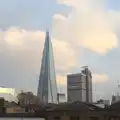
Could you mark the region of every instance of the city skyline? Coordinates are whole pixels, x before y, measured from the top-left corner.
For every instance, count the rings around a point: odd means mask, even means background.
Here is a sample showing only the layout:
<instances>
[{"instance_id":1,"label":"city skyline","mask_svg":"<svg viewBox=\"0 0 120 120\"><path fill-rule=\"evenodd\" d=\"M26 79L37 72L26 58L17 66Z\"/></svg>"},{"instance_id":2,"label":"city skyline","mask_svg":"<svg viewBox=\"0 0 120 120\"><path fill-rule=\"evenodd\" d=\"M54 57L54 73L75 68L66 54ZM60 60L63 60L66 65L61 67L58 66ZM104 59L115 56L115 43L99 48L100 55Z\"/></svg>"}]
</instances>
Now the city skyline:
<instances>
[{"instance_id":1,"label":"city skyline","mask_svg":"<svg viewBox=\"0 0 120 120\"><path fill-rule=\"evenodd\" d=\"M93 76L93 93L100 97L104 97L107 99L111 99L112 93L116 93L117 83L120 78L119 72L120 68L119 62L120 58L119 35L120 24L119 20L120 16L120 4L118 0L114 2L111 0L73 0L50 0L52 1L44 0L34 0L19 1L13 0L10 1L6 0L0 2L0 13L1 11L0 29L0 85L10 88L26 89L32 91L36 93L39 75L40 66L45 33L46 28L50 28L50 32L53 43L53 48L55 56L55 62L57 83L59 80L61 84L60 86L66 94L66 75L69 73L79 73L81 66L87 65L92 70ZM109 85L106 90L106 85L110 84Z\"/></svg>"}]
</instances>

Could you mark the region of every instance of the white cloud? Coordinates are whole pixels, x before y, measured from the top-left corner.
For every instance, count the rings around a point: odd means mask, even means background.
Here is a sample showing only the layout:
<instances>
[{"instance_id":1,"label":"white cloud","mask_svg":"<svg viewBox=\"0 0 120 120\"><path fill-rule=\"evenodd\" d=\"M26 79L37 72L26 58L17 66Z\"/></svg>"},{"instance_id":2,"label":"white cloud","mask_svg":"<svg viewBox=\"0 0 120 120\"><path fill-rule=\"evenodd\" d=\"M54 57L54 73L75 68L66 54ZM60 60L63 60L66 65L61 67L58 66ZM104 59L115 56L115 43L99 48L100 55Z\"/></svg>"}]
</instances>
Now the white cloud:
<instances>
[{"instance_id":1,"label":"white cloud","mask_svg":"<svg viewBox=\"0 0 120 120\"><path fill-rule=\"evenodd\" d=\"M73 67L77 66L77 55L72 47L68 42L60 40L54 40L53 44L54 52L55 59L57 68L59 70L62 72L63 71L69 72L71 68L75 68Z\"/></svg>"},{"instance_id":2,"label":"white cloud","mask_svg":"<svg viewBox=\"0 0 120 120\"><path fill-rule=\"evenodd\" d=\"M67 18L61 14L55 14L53 17L53 19L64 20L64 21L68 19Z\"/></svg>"},{"instance_id":3,"label":"white cloud","mask_svg":"<svg viewBox=\"0 0 120 120\"><path fill-rule=\"evenodd\" d=\"M109 77L105 74L94 74L92 75L93 79L92 77L93 81L93 83L103 83L109 80Z\"/></svg>"},{"instance_id":4,"label":"white cloud","mask_svg":"<svg viewBox=\"0 0 120 120\"><path fill-rule=\"evenodd\" d=\"M45 39L45 33L41 31L32 31L18 28L14 27L11 27L4 31L1 30L0 34L2 33L2 35L1 36L4 38L0 40L6 47L7 45L7 49L9 49L9 54L13 56L17 62L18 64L23 66L27 69L31 70L31 71L39 73L40 68L40 64L43 48L44 43ZM53 38L52 40L53 44L53 47L55 59L56 70L64 73L68 71L77 65L77 58L76 54L74 50L71 46L67 41L59 40Z\"/></svg>"},{"instance_id":5,"label":"white cloud","mask_svg":"<svg viewBox=\"0 0 120 120\"><path fill-rule=\"evenodd\" d=\"M29 31L15 27L11 27L9 28L5 31L3 32L4 36L4 40L8 45L13 47L15 49L20 48L22 50L23 48L26 49L28 48L31 49L37 46L34 45L38 45L35 43L39 42L39 44L43 46L43 42L45 41L43 41L45 33L41 31Z\"/></svg>"},{"instance_id":6,"label":"white cloud","mask_svg":"<svg viewBox=\"0 0 120 120\"><path fill-rule=\"evenodd\" d=\"M66 86L67 84L67 80L66 76L63 76L57 75L57 78L56 76L58 86L61 85Z\"/></svg>"},{"instance_id":7,"label":"white cloud","mask_svg":"<svg viewBox=\"0 0 120 120\"><path fill-rule=\"evenodd\" d=\"M74 46L81 48L82 47L87 48L91 50L100 54L105 54L111 49L118 47L118 42L117 35L115 31L115 28L119 26L116 25L116 21L114 17L115 15L117 19L118 18L120 18L120 14L119 17L117 16L116 15L116 12L112 12L106 11L104 9L104 0L58 0L58 4L62 4L69 5L73 8L72 11L66 19L67 20L64 20L59 17L54 17L53 26L53 36L54 36L59 39L59 38L63 40L68 41ZM120 22L117 23L118 24L120 24ZM59 20L57 19L60 18ZM113 27L114 25L114 29Z\"/></svg>"}]
</instances>

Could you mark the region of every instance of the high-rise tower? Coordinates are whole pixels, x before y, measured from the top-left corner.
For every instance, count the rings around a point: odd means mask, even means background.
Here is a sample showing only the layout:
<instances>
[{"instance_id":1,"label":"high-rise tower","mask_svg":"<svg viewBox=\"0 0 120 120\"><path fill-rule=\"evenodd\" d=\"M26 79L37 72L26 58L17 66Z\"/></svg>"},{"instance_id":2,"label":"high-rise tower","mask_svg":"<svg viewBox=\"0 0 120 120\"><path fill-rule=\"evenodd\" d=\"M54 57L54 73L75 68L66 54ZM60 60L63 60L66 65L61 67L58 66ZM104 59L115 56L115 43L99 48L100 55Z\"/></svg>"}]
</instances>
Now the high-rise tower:
<instances>
[{"instance_id":1,"label":"high-rise tower","mask_svg":"<svg viewBox=\"0 0 120 120\"><path fill-rule=\"evenodd\" d=\"M40 101L40 102L47 103L57 103L57 90L56 77L54 63L54 59L53 55L52 44L50 38L49 33L47 30L46 34L44 47L42 59L41 65L41 69L39 78L38 91L37 95Z\"/></svg>"},{"instance_id":2,"label":"high-rise tower","mask_svg":"<svg viewBox=\"0 0 120 120\"><path fill-rule=\"evenodd\" d=\"M67 75L67 89L68 101L72 102L79 101L90 103L92 103L92 75L90 70L85 66L84 65L84 69L80 72L82 73L71 74Z\"/></svg>"}]
</instances>

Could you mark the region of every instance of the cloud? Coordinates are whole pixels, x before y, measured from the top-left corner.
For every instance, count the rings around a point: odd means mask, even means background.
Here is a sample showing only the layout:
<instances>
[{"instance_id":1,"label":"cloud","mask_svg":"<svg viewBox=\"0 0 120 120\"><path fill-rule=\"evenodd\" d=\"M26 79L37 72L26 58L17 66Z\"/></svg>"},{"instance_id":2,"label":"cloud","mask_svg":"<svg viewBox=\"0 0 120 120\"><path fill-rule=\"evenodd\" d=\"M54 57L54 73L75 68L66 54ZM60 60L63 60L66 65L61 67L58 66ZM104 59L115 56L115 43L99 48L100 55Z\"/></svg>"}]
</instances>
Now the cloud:
<instances>
[{"instance_id":1,"label":"cloud","mask_svg":"<svg viewBox=\"0 0 120 120\"><path fill-rule=\"evenodd\" d=\"M104 1L102 0L62 0L58 0L58 4L63 4L68 5L72 7L72 11L68 16L68 17L64 19L60 19L64 17L60 17L59 18L57 13L55 18L55 16L54 15L53 26L53 34L56 38L60 39L59 38L66 41L69 41L72 45L73 46L80 48L86 48L94 52L101 54L105 54L110 50L114 48L118 47L118 41L117 36L113 28L113 23L114 25L116 24L112 22L115 21L113 17L115 14L114 15L104 10Z\"/></svg>"},{"instance_id":2,"label":"cloud","mask_svg":"<svg viewBox=\"0 0 120 120\"><path fill-rule=\"evenodd\" d=\"M69 70L77 66L77 55L72 47L68 42L60 40L52 40L54 41L53 43L54 53L56 64L56 66L59 72L60 70L61 72L63 71L68 72L72 70Z\"/></svg>"},{"instance_id":3,"label":"cloud","mask_svg":"<svg viewBox=\"0 0 120 120\"><path fill-rule=\"evenodd\" d=\"M56 14L53 16L53 20L54 19L58 20L56 19L60 20L64 20L63 21L67 20L67 18L61 14Z\"/></svg>"},{"instance_id":4,"label":"cloud","mask_svg":"<svg viewBox=\"0 0 120 120\"><path fill-rule=\"evenodd\" d=\"M105 74L94 74L96 73L92 74L93 79L92 77L93 80L93 83L103 83L109 80L109 77Z\"/></svg>"},{"instance_id":5,"label":"cloud","mask_svg":"<svg viewBox=\"0 0 120 120\"><path fill-rule=\"evenodd\" d=\"M60 85L66 86L67 82L67 80L66 76L63 76L57 75L57 84Z\"/></svg>"},{"instance_id":6,"label":"cloud","mask_svg":"<svg viewBox=\"0 0 120 120\"><path fill-rule=\"evenodd\" d=\"M4 31L0 30L0 37L2 37L2 39L0 39L0 43L2 43L4 47L4 53L7 49L7 54L13 58L18 66L24 66L25 69L33 72L39 74L40 69L41 59L43 49L45 38L45 32L43 31L33 31L17 28L19 27L11 27ZM69 71L77 65L77 56L74 50L71 46L67 41L60 40L53 38L52 39L54 54L54 56L56 68L57 73L58 73L64 74Z\"/></svg>"},{"instance_id":7,"label":"cloud","mask_svg":"<svg viewBox=\"0 0 120 120\"><path fill-rule=\"evenodd\" d=\"M4 37L4 41L7 42L5 43L12 47L14 48L12 49L16 49L20 48L22 50L23 48L26 49L29 47L29 49L31 49L35 47L36 44L38 48L38 45L35 43L40 42L38 43L43 44L44 41L43 41L45 33L41 31L28 31L24 29L22 29L15 27L11 27L9 28L5 31L3 33Z\"/></svg>"}]
</instances>

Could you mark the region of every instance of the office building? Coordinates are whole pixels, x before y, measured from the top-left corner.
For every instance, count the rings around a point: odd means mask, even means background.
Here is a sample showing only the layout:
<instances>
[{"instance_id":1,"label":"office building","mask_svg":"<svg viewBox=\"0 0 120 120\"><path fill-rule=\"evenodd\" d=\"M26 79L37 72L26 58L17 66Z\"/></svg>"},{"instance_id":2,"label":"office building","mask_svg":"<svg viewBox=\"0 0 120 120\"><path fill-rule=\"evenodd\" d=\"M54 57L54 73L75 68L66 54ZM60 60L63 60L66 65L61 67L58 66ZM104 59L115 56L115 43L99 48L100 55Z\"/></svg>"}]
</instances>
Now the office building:
<instances>
[{"instance_id":1,"label":"office building","mask_svg":"<svg viewBox=\"0 0 120 120\"><path fill-rule=\"evenodd\" d=\"M86 102L91 103L92 103L92 74L90 70L89 71L88 67L85 67L82 71L81 73L84 75L85 75L86 79Z\"/></svg>"},{"instance_id":2,"label":"office building","mask_svg":"<svg viewBox=\"0 0 120 120\"><path fill-rule=\"evenodd\" d=\"M54 60L52 48L52 44L49 36L49 32L46 32L46 36L45 41L43 53L41 65L41 69L39 79L38 90L37 95L41 103L42 102L47 104L48 103L57 103L57 90L56 77L55 73Z\"/></svg>"},{"instance_id":3,"label":"office building","mask_svg":"<svg viewBox=\"0 0 120 120\"><path fill-rule=\"evenodd\" d=\"M66 102L66 98L64 93L57 93L58 101L58 103L65 103Z\"/></svg>"},{"instance_id":4,"label":"office building","mask_svg":"<svg viewBox=\"0 0 120 120\"><path fill-rule=\"evenodd\" d=\"M79 101L91 103L92 101L92 79L91 72L87 69L89 68L85 68L81 73L73 74L68 75L67 78L67 90L68 102L72 102Z\"/></svg>"},{"instance_id":5,"label":"office building","mask_svg":"<svg viewBox=\"0 0 120 120\"><path fill-rule=\"evenodd\" d=\"M120 95L118 93L117 95L113 95L112 98L111 104L113 104L120 101Z\"/></svg>"}]
</instances>

